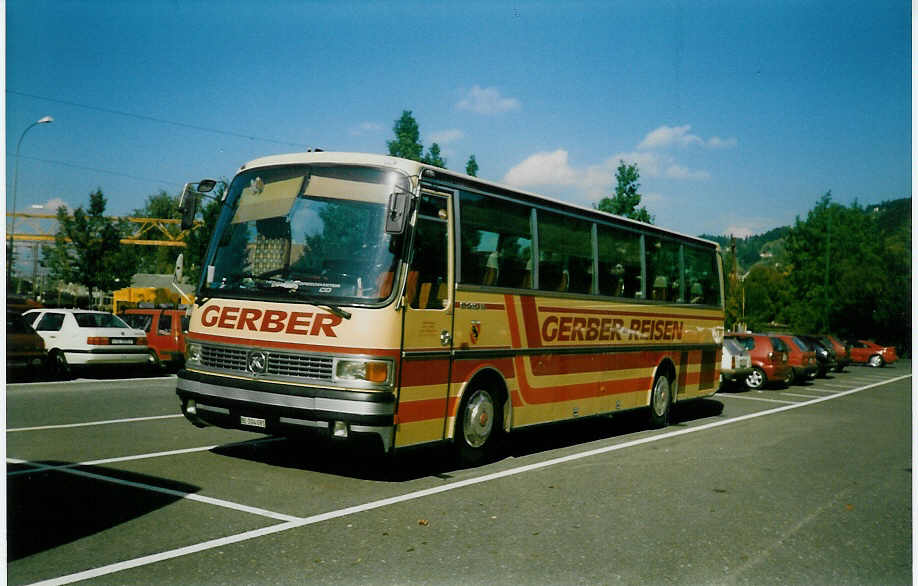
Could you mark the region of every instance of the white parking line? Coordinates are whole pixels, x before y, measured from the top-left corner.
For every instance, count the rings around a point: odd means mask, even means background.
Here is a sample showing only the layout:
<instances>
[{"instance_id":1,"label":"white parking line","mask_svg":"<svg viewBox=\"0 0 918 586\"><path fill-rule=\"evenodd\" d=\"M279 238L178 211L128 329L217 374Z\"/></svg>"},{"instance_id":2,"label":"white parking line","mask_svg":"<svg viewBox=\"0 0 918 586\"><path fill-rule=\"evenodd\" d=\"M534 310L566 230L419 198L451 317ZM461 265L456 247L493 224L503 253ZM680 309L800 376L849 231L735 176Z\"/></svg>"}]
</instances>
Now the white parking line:
<instances>
[{"instance_id":1,"label":"white parking line","mask_svg":"<svg viewBox=\"0 0 918 586\"><path fill-rule=\"evenodd\" d=\"M751 400L774 403L785 404L797 404L800 402L794 401L786 401L775 399L771 399L744 395L726 394L718 394L717 397L721 397L742 399Z\"/></svg>"},{"instance_id":2,"label":"white parking line","mask_svg":"<svg viewBox=\"0 0 918 586\"><path fill-rule=\"evenodd\" d=\"M62 424L16 428L6 429L7 433L17 432L46 430L70 428L132 422L184 417L181 413L165 415L131 418L97 421L69 424Z\"/></svg>"},{"instance_id":3,"label":"white parking line","mask_svg":"<svg viewBox=\"0 0 918 586\"><path fill-rule=\"evenodd\" d=\"M244 444L249 445L279 441L286 438L268 437L262 439L226 444L204 446L128 456L117 457L60 465L41 465L32 463L26 460L7 458L7 463L30 465L36 467L23 470L8 472L7 477L45 471L65 470L85 466L95 466L114 463L185 454L212 450L219 447L227 447Z\"/></svg>"},{"instance_id":4,"label":"white parking line","mask_svg":"<svg viewBox=\"0 0 918 586\"><path fill-rule=\"evenodd\" d=\"M816 395L798 394L796 393L782 392L782 395L797 397L805 398L810 399L819 397Z\"/></svg>"},{"instance_id":5,"label":"white parking line","mask_svg":"<svg viewBox=\"0 0 918 586\"><path fill-rule=\"evenodd\" d=\"M297 517L246 505L187 492L160 487L153 485L125 480L114 477L71 468L60 467L53 469L56 471L130 487L173 496L188 500L204 503L283 521L300 520ZM23 462L24 464L35 468L32 472L38 471L46 467L28 462Z\"/></svg>"},{"instance_id":6,"label":"white parking line","mask_svg":"<svg viewBox=\"0 0 918 586\"><path fill-rule=\"evenodd\" d=\"M728 419L662 433L631 441L586 451L450 483L435 487L299 519L252 531L245 532L184 547L141 557L35 583L35 585L50 585L67 584L114 573L188 555L301 527L455 490L553 466L662 440L707 430L747 420L783 412L828 401L911 377L911 374L867 385L829 396L816 398Z\"/></svg>"}]
</instances>

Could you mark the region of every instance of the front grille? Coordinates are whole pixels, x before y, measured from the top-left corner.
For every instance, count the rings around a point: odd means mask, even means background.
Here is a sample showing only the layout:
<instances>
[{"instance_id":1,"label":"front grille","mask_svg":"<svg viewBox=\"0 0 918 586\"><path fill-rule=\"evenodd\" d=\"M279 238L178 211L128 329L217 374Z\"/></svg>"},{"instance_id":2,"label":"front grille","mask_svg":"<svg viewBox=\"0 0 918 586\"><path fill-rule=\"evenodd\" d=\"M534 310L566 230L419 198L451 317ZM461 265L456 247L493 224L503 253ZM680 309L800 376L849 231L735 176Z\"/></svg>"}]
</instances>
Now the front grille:
<instances>
[{"instance_id":1,"label":"front grille","mask_svg":"<svg viewBox=\"0 0 918 586\"><path fill-rule=\"evenodd\" d=\"M327 356L268 350L260 350L267 355L267 366L264 375L268 375L303 378L328 381L332 380L333 359ZM247 372L247 358L250 350L245 348L229 347L204 344L201 349L201 362L203 366L228 371Z\"/></svg>"}]
</instances>

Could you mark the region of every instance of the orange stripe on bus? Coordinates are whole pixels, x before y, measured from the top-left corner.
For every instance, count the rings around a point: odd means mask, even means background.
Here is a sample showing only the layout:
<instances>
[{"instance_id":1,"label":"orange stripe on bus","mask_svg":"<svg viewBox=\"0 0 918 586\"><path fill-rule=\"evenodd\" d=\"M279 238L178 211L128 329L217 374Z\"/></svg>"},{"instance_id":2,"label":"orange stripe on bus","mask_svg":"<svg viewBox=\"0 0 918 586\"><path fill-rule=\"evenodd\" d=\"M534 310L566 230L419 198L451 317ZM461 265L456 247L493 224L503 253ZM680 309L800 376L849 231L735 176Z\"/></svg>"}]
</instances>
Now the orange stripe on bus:
<instances>
[{"instance_id":1,"label":"orange stripe on bus","mask_svg":"<svg viewBox=\"0 0 918 586\"><path fill-rule=\"evenodd\" d=\"M448 399L444 398L440 399L431 399L416 401L400 401L398 408L398 417L399 423L410 423L427 420L436 419L442 419L447 413L447 408L450 413L455 409L456 398L452 397Z\"/></svg>"},{"instance_id":2,"label":"orange stripe on bus","mask_svg":"<svg viewBox=\"0 0 918 586\"><path fill-rule=\"evenodd\" d=\"M581 308L572 308L541 306L537 308L539 312L548 313L576 314L597 315L647 317L676 318L688 320L719 321L723 321L723 318L719 316L702 316L691 314L661 313L644 313L632 311L604 310Z\"/></svg>"},{"instance_id":3,"label":"orange stripe on bus","mask_svg":"<svg viewBox=\"0 0 918 586\"><path fill-rule=\"evenodd\" d=\"M371 355L375 357L389 357L396 358L400 356L400 351L396 349L364 348L354 348L331 346L326 346L263 340L248 338L241 338L189 332L185 338L190 341L208 341L243 346L275 348L336 354L352 354Z\"/></svg>"}]
</instances>

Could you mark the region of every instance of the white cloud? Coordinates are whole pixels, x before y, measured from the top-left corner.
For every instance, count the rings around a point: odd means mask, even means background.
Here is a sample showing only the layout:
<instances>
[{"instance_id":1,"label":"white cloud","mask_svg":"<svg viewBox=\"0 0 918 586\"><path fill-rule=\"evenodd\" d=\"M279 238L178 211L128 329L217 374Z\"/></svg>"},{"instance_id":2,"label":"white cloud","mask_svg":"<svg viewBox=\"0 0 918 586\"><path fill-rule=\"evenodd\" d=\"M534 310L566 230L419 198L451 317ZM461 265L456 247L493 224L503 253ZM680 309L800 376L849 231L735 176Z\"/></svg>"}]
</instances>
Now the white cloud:
<instances>
[{"instance_id":1,"label":"white cloud","mask_svg":"<svg viewBox=\"0 0 918 586\"><path fill-rule=\"evenodd\" d=\"M672 127L663 125L648 133L640 143L637 148L641 150L663 149L673 146L684 147L695 145L715 149L732 148L737 146L738 142L736 138L730 138L712 137L706 140L697 135L690 133L691 125L685 125Z\"/></svg>"},{"instance_id":2,"label":"white cloud","mask_svg":"<svg viewBox=\"0 0 918 586\"><path fill-rule=\"evenodd\" d=\"M606 165L611 166L613 174L622 160L627 164L636 164L640 175L644 177L657 177L661 176L663 167L666 163L663 156L656 153L644 152L638 152L625 152L616 154L606 160Z\"/></svg>"},{"instance_id":3,"label":"white cloud","mask_svg":"<svg viewBox=\"0 0 918 586\"><path fill-rule=\"evenodd\" d=\"M732 137L724 139L715 136L708 139L706 143L709 148L732 148L736 147L738 143L737 139Z\"/></svg>"},{"instance_id":4,"label":"white cloud","mask_svg":"<svg viewBox=\"0 0 918 586\"><path fill-rule=\"evenodd\" d=\"M55 198L50 200L49 200L43 204L32 204L31 209L27 210L29 212L43 214L56 214L57 209L62 206L66 208L68 212L72 211L71 205L59 198Z\"/></svg>"},{"instance_id":5,"label":"white cloud","mask_svg":"<svg viewBox=\"0 0 918 586\"><path fill-rule=\"evenodd\" d=\"M660 178L684 180L707 180L711 174L702 170L693 170L678 164L669 156L651 152L622 152L609 157L599 164L578 168L570 164L568 151L561 149L553 151L535 153L510 169L503 178L503 182L517 187L533 189L542 188L573 188L580 192L587 200L593 201L610 194L615 184L615 174L621 160L628 164L637 164L641 178ZM658 193L652 196L662 198Z\"/></svg>"},{"instance_id":6,"label":"white cloud","mask_svg":"<svg viewBox=\"0 0 918 586\"><path fill-rule=\"evenodd\" d=\"M760 231L756 228L745 226L734 225L729 227L725 230L724 235L729 236L733 236L737 238L746 238L760 233Z\"/></svg>"},{"instance_id":7,"label":"white cloud","mask_svg":"<svg viewBox=\"0 0 918 586\"><path fill-rule=\"evenodd\" d=\"M382 130L384 128L381 124L373 122L363 122L349 130L349 134L352 136L358 136L377 132Z\"/></svg>"},{"instance_id":8,"label":"white cloud","mask_svg":"<svg viewBox=\"0 0 918 586\"><path fill-rule=\"evenodd\" d=\"M705 144L701 137L688 133L692 126L686 125L675 127L670 127L664 125L657 128L646 135L637 148L641 150L664 148L674 145L683 146L687 146L693 144Z\"/></svg>"},{"instance_id":9,"label":"white cloud","mask_svg":"<svg viewBox=\"0 0 918 586\"><path fill-rule=\"evenodd\" d=\"M431 142L435 142L442 146L461 139L464 138L464 134L461 130L455 129L448 129L450 130L445 130L434 133L429 137Z\"/></svg>"},{"instance_id":10,"label":"white cloud","mask_svg":"<svg viewBox=\"0 0 918 586\"><path fill-rule=\"evenodd\" d=\"M710 178L710 174L708 172L701 170L692 170L677 164L671 164L666 168L665 177L672 179L699 180L705 180Z\"/></svg>"},{"instance_id":11,"label":"white cloud","mask_svg":"<svg viewBox=\"0 0 918 586\"><path fill-rule=\"evenodd\" d=\"M502 181L508 184L520 187L549 186L571 186L576 184L580 175L568 164L568 154L566 150L561 149L551 152L542 152L533 154L509 170Z\"/></svg>"},{"instance_id":12,"label":"white cloud","mask_svg":"<svg viewBox=\"0 0 918 586\"><path fill-rule=\"evenodd\" d=\"M501 95L498 89L493 87L485 88L475 85L457 104L457 108L461 110L468 110L479 114L488 115L492 115L514 110L518 110L521 106L520 102L515 98L506 98Z\"/></svg>"}]
</instances>

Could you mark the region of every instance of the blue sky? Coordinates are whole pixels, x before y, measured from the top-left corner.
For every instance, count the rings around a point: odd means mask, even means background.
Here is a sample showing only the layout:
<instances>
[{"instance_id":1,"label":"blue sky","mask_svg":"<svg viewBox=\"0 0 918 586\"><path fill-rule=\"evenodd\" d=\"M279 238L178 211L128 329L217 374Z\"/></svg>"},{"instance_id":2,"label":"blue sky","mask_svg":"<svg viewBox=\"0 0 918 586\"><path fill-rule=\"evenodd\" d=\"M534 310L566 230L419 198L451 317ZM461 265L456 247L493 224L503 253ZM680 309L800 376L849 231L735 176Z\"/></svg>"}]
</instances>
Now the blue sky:
<instances>
[{"instance_id":1,"label":"blue sky","mask_svg":"<svg viewBox=\"0 0 918 586\"><path fill-rule=\"evenodd\" d=\"M229 178L243 162L265 155L311 148L382 153L402 110L412 110L426 147L437 140L451 169L463 171L470 153L477 157L480 177L588 206L611 191L619 159L638 163L643 201L661 226L692 234L753 234L793 222L831 188L835 201L872 203L911 195L910 3L906 2L386 2L74 1L8 0L6 7L6 185L11 187L17 139L31 122L50 114L56 122L31 129L21 145L17 210L36 210L30 206L87 205L89 193L98 187L107 195L110 214L127 215L160 190L177 194L184 182L212 176Z\"/></svg>"}]
</instances>

